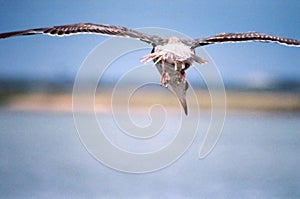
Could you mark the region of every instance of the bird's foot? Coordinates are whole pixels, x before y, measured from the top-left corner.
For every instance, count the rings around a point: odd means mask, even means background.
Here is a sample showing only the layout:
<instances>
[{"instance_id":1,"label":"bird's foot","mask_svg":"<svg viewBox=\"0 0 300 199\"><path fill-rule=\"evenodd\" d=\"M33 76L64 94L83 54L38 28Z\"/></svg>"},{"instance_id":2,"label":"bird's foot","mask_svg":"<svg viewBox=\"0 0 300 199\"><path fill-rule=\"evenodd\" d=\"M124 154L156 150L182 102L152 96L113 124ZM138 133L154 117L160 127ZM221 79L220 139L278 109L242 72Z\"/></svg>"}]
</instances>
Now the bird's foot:
<instances>
[{"instance_id":1,"label":"bird's foot","mask_svg":"<svg viewBox=\"0 0 300 199\"><path fill-rule=\"evenodd\" d=\"M170 81L170 77L168 73L164 71L163 73L162 71L161 79L160 80L160 84L165 87L168 87L168 82Z\"/></svg>"}]
</instances>

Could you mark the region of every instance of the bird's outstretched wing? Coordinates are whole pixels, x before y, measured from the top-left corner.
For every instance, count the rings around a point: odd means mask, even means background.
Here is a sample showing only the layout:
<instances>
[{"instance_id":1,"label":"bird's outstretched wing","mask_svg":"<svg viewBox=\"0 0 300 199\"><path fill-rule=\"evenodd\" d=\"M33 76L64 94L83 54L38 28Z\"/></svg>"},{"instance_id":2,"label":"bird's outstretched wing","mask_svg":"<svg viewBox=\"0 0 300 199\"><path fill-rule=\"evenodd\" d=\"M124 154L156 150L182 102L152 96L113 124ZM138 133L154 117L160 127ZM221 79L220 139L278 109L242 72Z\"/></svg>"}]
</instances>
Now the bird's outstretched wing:
<instances>
[{"instance_id":1,"label":"bird's outstretched wing","mask_svg":"<svg viewBox=\"0 0 300 199\"><path fill-rule=\"evenodd\" d=\"M273 36L273 35L255 32L249 32L245 33L223 33L213 36L205 38L202 38L191 40L189 45L193 48L206 45L213 44L229 42L254 42L252 41L259 42L272 42L284 45L290 46L294 46L299 47L300 45L300 40L291 39L277 36Z\"/></svg>"},{"instance_id":2,"label":"bird's outstretched wing","mask_svg":"<svg viewBox=\"0 0 300 199\"><path fill-rule=\"evenodd\" d=\"M138 39L154 46L164 43L164 39L160 37L155 35L151 35L139 32L125 27L119 26L102 25L89 23L80 23L78 24L74 24L48 27L44 28L40 28L24 30L12 32L2 33L0 34L0 38L5 38L19 36L30 35L41 34L45 34L55 36L65 36L75 34L84 34L88 33L93 34L99 34L111 36L128 37Z\"/></svg>"}]
</instances>

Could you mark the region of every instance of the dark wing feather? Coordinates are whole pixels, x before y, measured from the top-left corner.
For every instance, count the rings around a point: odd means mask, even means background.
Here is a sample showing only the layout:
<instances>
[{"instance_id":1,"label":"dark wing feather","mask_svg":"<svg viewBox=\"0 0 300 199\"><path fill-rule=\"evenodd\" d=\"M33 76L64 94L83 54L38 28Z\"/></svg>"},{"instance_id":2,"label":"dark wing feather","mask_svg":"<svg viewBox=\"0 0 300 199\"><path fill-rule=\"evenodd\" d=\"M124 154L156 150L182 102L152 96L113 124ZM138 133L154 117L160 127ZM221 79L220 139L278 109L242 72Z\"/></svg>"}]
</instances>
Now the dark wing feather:
<instances>
[{"instance_id":1,"label":"dark wing feather","mask_svg":"<svg viewBox=\"0 0 300 199\"><path fill-rule=\"evenodd\" d=\"M10 32L0 34L0 38L6 38L10 37L19 36L39 34L45 34L55 36L65 36L75 34L82 34L86 33L95 34L99 34L111 36L128 37L138 39L154 46L164 43L165 41L164 39L158 36L142 33L125 27L119 26L100 25L96 24L86 23L82 23L78 24L73 24L67 25L57 26L42 28L32 29L20 31Z\"/></svg>"},{"instance_id":2,"label":"dark wing feather","mask_svg":"<svg viewBox=\"0 0 300 199\"><path fill-rule=\"evenodd\" d=\"M213 36L210 37L191 40L189 45L193 48L206 45L213 44L229 42L253 42L251 41L260 42L272 42L284 45L290 46L294 46L299 47L300 45L300 41L295 39L291 39L267 34L254 32L249 32L245 33L223 33Z\"/></svg>"}]
</instances>

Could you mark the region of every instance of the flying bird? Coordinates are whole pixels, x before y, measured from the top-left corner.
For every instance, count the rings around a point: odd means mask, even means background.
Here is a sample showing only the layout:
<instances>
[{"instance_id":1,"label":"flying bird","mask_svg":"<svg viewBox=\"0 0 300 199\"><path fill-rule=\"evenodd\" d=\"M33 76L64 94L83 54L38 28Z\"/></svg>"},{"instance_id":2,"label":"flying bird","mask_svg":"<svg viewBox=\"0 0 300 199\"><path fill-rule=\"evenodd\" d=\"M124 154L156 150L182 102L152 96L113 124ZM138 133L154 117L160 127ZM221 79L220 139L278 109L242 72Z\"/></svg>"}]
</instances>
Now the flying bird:
<instances>
[{"instance_id":1,"label":"flying bird","mask_svg":"<svg viewBox=\"0 0 300 199\"><path fill-rule=\"evenodd\" d=\"M174 37L162 37L155 35L146 34L135 30L120 26L115 26L86 23L80 23L78 24L74 24L32 29L10 32L0 34L0 39L11 37L29 35L44 34L54 36L64 36L76 34L86 34L84 33L133 38L147 43L153 46L151 53L141 58L141 61L146 63L152 61L153 61L161 75L160 84L166 87L170 85L172 90L174 91L182 106L186 115L188 115L186 99L186 93L188 86L185 75L185 71L196 62L200 64L204 64L208 62L195 54L195 48L207 45L228 42L272 42L289 46L300 47L300 40L286 38L257 32L235 33L223 33L204 38L189 39Z\"/></svg>"}]
</instances>

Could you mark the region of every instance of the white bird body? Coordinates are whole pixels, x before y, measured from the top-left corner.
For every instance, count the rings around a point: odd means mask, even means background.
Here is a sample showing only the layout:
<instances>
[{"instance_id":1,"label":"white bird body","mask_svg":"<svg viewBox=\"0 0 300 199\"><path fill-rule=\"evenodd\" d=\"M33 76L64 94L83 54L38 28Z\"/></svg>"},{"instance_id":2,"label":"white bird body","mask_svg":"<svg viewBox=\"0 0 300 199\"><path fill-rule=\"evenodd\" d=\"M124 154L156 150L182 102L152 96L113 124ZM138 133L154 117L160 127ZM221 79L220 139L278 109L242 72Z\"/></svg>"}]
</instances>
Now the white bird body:
<instances>
[{"instance_id":1,"label":"white bird body","mask_svg":"<svg viewBox=\"0 0 300 199\"><path fill-rule=\"evenodd\" d=\"M174 37L170 37L168 43L164 45L159 45L155 47L155 52L163 52L165 60L170 63L174 63L175 60L179 62L185 62L190 61L191 57L195 54L193 50L188 46L184 45L178 38Z\"/></svg>"}]
</instances>

